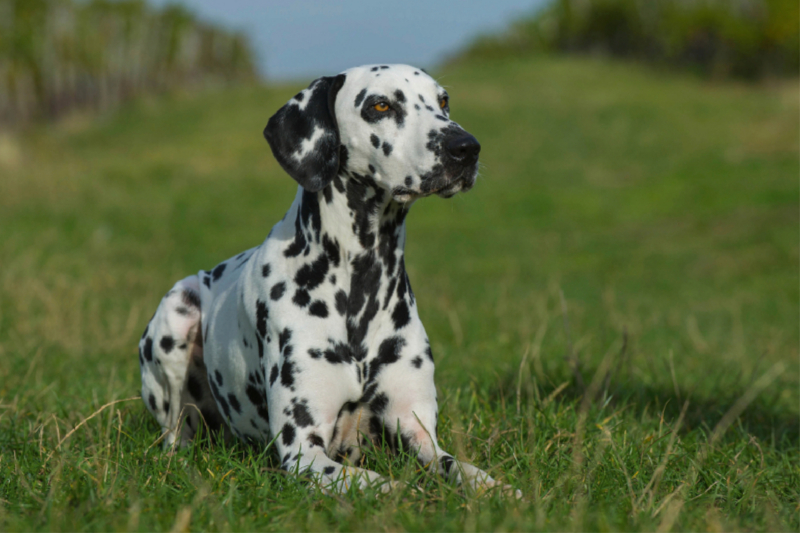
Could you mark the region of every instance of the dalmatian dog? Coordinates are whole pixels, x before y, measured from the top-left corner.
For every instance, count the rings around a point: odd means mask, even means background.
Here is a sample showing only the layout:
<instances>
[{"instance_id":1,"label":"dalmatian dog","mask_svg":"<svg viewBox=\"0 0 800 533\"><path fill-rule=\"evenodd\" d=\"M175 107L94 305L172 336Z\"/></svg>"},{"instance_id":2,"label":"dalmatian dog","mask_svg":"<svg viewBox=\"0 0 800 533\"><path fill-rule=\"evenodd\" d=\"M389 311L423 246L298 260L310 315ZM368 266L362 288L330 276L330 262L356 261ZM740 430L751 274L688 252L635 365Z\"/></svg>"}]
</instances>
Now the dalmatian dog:
<instances>
[{"instance_id":1,"label":"dalmatian dog","mask_svg":"<svg viewBox=\"0 0 800 533\"><path fill-rule=\"evenodd\" d=\"M357 465L365 445L382 442L415 454L421 464L478 492L500 485L485 472L450 455L437 444L437 400L432 353L404 265L405 217L415 200L435 194L446 199L475 185L480 143L451 119L447 92L422 70L404 64L355 67L336 76L318 78L271 116L263 133L280 165L299 185L294 202L261 245L176 283L161 302L139 343L143 401L162 427L166 446L189 443L201 424L262 446L273 441L285 469L309 475L328 492L343 492L353 485L388 490L395 483Z\"/></svg>"}]
</instances>

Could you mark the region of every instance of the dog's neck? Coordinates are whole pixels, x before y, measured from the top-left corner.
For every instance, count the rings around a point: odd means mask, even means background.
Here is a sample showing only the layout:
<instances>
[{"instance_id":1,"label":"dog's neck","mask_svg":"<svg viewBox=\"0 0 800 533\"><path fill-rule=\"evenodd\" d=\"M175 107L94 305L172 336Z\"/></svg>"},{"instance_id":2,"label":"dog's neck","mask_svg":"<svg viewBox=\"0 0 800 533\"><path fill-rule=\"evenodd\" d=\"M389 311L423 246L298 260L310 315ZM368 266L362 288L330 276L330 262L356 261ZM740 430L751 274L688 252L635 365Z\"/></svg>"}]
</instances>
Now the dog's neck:
<instances>
[{"instance_id":1,"label":"dog's neck","mask_svg":"<svg viewBox=\"0 0 800 533\"><path fill-rule=\"evenodd\" d=\"M386 272L389 276L401 273L395 266L401 263L405 244L405 217L411 204L402 204L395 201L389 191L379 186L371 177L344 171L335 177L331 185L316 193L301 190L298 199L300 203L297 212L295 244L306 240L310 246L320 245L330 254L333 247L338 248L341 257L348 263L360 256L371 253L387 267Z\"/></svg>"}]
</instances>

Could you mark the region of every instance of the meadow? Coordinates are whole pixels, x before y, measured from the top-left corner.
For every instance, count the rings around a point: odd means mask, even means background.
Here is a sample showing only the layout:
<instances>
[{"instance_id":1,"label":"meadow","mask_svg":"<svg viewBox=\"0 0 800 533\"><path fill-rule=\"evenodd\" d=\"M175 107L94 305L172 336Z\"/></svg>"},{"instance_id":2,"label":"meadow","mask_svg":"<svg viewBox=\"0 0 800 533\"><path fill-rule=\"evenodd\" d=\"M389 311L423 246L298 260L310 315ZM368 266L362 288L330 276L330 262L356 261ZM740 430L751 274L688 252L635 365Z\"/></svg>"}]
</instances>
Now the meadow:
<instances>
[{"instance_id":1,"label":"meadow","mask_svg":"<svg viewBox=\"0 0 800 533\"><path fill-rule=\"evenodd\" d=\"M300 478L281 472L271 450L209 443L207 438L169 456L156 443L160 430L141 402L136 343L159 300L175 281L260 243L289 206L297 187L272 158L261 132L269 116L304 84L234 89L142 99L101 118L78 115L16 134L0 133L0 530L385 530L712 530L800 530L800 274L800 183L797 80L757 84L703 81L690 76L595 59L531 58L475 62L442 68L435 75L451 94L452 116L482 142L482 174L473 190L449 200L430 198L415 203L408 218L407 267L436 360L442 446L525 492L523 500L465 493L420 470L411 458L368 449L366 466L420 487L380 496L368 491L329 498Z\"/></svg>"}]
</instances>

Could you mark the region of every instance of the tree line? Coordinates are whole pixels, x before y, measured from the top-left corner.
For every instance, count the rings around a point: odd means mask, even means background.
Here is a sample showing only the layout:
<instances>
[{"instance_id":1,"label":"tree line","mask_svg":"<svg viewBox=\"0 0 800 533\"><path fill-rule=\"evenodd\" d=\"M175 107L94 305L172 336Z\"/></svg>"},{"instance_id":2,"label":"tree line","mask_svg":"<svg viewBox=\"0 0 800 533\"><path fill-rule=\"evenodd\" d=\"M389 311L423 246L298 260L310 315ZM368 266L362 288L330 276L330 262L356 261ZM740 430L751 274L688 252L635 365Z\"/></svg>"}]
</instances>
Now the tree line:
<instances>
[{"instance_id":1,"label":"tree line","mask_svg":"<svg viewBox=\"0 0 800 533\"><path fill-rule=\"evenodd\" d=\"M479 56L496 57L541 52L557 52L599 54L633 59L691 70L703 75L716 78L731 77L746 79L757 79L765 77L796 76L800 70L800 3L796 0L553 0L546 8L516 23L503 35L479 37L460 59Z\"/></svg>"},{"instance_id":2,"label":"tree line","mask_svg":"<svg viewBox=\"0 0 800 533\"><path fill-rule=\"evenodd\" d=\"M0 0L0 124L16 124L57 117L74 108L107 109L141 94L193 86L251 80L256 77L252 49L245 35L223 29L199 20L179 5L156 9L141 0L92 0L87 2L71 0Z\"/></svg>"}]
</instances>

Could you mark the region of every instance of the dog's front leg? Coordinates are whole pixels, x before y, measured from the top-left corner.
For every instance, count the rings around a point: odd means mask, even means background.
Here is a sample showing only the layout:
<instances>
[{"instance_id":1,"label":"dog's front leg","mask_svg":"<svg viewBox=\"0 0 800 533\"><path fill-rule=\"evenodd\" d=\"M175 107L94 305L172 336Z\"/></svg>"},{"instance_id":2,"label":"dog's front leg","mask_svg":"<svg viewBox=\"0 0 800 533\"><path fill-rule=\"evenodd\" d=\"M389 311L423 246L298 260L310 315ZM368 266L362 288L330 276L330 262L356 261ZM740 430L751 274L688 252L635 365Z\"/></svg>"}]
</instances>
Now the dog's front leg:
<instances>
[{"instance_id":1,"label":"dog's front leg","mask_svg":"<svg viewBox=\"0 0 800 533\"><path fill-rule=\"evenodd\" d=\"M277 436L275 443L282 461L282 468L290 472L309 477L327 493L344 493L354 486L360 489L371 487L387 493L395 484L372 471L348 465L342 465L328 456L328 451L333 449L332 442L339 412L338 400L334 390L329 394L304 395L299 389L296 396L287 397L287 401L279 401L284 406L270 415L272 433Z\"/></svg>"},{"instance_id":2,"label":"dog's front leg","mask_svg":"<svg viewBox=\"0 0 800 533\"><path fill-rule=\"evenodd\" d=\"M433 363L428 347L410 350L394 365L383 370L377 380L377 395L386 400L383 404L382 420L384 427L390 432L389 438L396 438L391 434L398 426L401 433L401 440L409 444L412 449L416 449L419 462L454 483L465 486L477 495L495 487L501 487L502 491L520 498L523 494L510 486L497 481L484 471L470 464L460 461L439 447L437 439L437 423L438 411L436 393L433 378ZM415 356L420 352L423 356Z\"/></svg>"},{"instance_id":3,"label":"dog's front leg","mask_svg":"<svg viewBox=\"0 0 800 533\"><path fill-rule=\"evenodd\" d=\"M499 487L505 494L513 494L517 499L522 497L521 491L515 490L511 486L498 481L493 478L487 473L474 465L460 461L444 450L438 444L436 432L436 418L435 407L432 414L430 407L425 405L408 406L401 412L389 413L386 419L387 426L392 428L390 420L394 420L394 428L399 426L402 434L411 444L412 449L416 447L418 461L451 482L465 487L474 494L479 495L492 488Z\"/></svg>"}]
</instances>

